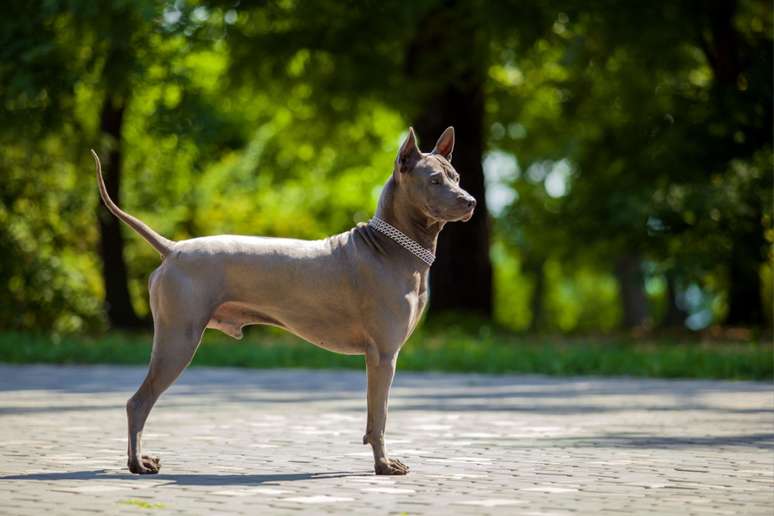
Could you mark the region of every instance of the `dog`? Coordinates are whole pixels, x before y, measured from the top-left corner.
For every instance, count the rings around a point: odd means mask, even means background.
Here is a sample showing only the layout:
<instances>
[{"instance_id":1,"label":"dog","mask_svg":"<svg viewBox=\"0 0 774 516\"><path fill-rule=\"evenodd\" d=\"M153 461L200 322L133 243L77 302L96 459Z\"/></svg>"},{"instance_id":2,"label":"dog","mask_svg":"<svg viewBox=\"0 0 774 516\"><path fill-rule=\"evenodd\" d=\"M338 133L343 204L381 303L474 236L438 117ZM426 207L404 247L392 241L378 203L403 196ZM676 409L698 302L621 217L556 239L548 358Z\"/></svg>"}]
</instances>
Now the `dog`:
<instances>
[{"instance_id":1,"label":"dog","mask_svg":"<svg viewBox=\"0 0 774 516\"><path fill-rule=\"evenodd\" d=\"M146 378L126 405L128 424L128 469L135 474L156 474L160 468L159 458L142 454L141 439L145 422L155 402L191 362L206 328L213 328L239 339L245 325L263 324L283 328L319 347L338 353L365 356L367 372L367 421L363 444L371 444L376 475L405 475L410 469L399 460L387 456L384 437L390 389L400 349L416 327L428 300L428 273L434 257L438 235L447 222L470 220L477 201L459 186L460 176L451 164L455 136L453 126L445 130L430 153L420 152L413 127L400 147L392 173L383 188L374 218L338 235L315 241L251 236L218 235L171 242L138 219L121 210L109 197L103 180L99 158L92 149L100 195L107 208L142 237L161 254L162 262L149 278L150 305L154 326L153 347Z\"/></svg>"}]
</instances>

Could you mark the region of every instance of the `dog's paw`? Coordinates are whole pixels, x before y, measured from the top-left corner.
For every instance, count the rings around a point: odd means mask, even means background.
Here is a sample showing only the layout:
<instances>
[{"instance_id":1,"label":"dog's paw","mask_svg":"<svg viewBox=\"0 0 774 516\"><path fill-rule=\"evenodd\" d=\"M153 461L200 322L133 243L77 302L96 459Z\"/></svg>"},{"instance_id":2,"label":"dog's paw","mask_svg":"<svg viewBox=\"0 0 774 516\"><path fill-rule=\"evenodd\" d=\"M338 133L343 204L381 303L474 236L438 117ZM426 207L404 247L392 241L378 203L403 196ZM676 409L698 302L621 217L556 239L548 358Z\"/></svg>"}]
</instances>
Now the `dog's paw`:
<instances>
[{"instance_id":1,"label":"dog's paw","mask_svg":"<svg viewBox=\"0 0 774 516\"><path fill-rule=\"evenodd\" d=\"M375 475L406 475L409 471L409 467L404 464L400 461L396 459L388 459L384 458L375 463Z\"/></svg>"},{"instance_id":2,"label":"dog's paw","mask_svg":"<svg viewBox=\"0 0 774 516\"><path fill-rule=\"evenodd\" d=\"M128 467L131 472L137 474L155 474L159 472L161 466L159 458L146 455L143 455L139 461L130 459L128 462Z\"/></svg>"},{"instance_id":3,"label":"dog's paw","mask_svg":"<svg viewBox=\"0 0 774 516\"><path fill-rule=\"evenodd\" d=\"M160 470L161 465L160 464L160 459L158 456L154 456L142 455L142 460L143 464L147 467L155 467L156 471Z\"/></svg>"}]
</instances>

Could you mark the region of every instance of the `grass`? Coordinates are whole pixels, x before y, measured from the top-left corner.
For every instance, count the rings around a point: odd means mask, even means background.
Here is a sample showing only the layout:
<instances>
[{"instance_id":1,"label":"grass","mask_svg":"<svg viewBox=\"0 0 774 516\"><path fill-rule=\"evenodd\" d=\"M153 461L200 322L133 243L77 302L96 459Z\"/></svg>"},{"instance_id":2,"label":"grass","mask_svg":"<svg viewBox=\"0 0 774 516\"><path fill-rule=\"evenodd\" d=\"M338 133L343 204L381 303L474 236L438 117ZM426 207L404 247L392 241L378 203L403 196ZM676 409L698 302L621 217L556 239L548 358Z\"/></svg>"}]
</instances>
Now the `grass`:
<instances>
[{"instance_id":1,"label":"grass","mask_svg":"<svg viewBox=\"0 0 774 516\"><path fill-rule=\"evenodd\" d=\"M619 337L595 338L557 338L516 335L491 329L466 330L452 325L439 330L422 327L402 349L398 364L400 370L493 373L520 373L558 375L579 375L772 380L774 376L774 351L770 342L755 341L733 342L705 342L683 338L635 339ZM214 331L208 330L193 362L192 366L221 366L259 368L344 368L363 369L363 357L338 355L315 347L277 330L258 328L249 333L243 341L236 341ZM113 332L101 337L59 336L14 332L0 332L0 362L20 364L35 363L71 364L147 364L150 352L151 335Z\"/></svg>"},{"instance_id":2,"label":"grass","mask_svg":"<svg viewBox=\"0 0 774 516\"><path fill-rule=\"evenodd\" d=\"M167 507L162 503L153 503L142 500L136 499L128 499L117 502L124 505L129 505L143 509L163 509Z\"/></svg>"}]
</instances>

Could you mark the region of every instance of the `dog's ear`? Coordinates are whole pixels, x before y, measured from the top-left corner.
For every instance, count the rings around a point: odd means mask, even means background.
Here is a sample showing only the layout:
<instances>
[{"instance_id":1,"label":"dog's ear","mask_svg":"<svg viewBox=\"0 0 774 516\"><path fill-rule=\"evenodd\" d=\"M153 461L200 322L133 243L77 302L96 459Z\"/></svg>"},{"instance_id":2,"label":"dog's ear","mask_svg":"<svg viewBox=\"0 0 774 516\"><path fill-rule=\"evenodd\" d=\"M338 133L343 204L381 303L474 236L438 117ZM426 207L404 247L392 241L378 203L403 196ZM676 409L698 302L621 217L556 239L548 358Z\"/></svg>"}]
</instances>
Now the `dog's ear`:
<instances>
[{"instance_id":1,"label":"dog's ear","mask_svg":"<svg viewBox=\"0 0 774 516\"><path fill-rule=\"evenodd\" d=\"M443 156L447 161L451 162L455 139L455 133L454 128L450 125L442 134L439 138L432 152L439 155Z\"/></svg>"},{"instance_id":2,"label":"dog's ear","mask_svg":"<svg viewBox=\"0 0 774 516\"><path fill-rule=\"evenodd\" d=\"M413 127L409 127L409 133L399 150L398 156L397 158L398 170L403 173L410 171L414 167L421 157L421 152L420 152L416 142L416 136Z\"/></svg>"}]
</instances>

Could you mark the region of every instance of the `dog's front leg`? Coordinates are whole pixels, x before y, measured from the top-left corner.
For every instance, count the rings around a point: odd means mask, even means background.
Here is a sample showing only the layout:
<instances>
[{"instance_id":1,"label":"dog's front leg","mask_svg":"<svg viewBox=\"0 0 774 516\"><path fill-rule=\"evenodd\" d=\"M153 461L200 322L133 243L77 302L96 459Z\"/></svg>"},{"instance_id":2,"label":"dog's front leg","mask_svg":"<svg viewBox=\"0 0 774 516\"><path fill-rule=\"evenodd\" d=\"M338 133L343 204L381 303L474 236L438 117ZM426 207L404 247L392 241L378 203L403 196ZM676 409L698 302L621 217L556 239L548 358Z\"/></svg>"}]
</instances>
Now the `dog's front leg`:
<instances>
[{"instance_id":1,"label":"dog's front leg","mask_svg":"<svg viewBox=\"0 0 774 516\"><path fill-rule=\"evenodd\" d=\"M375 474L380 475L405 475L410 468L397 459L389 459L386 454L384 436L388 407L389 390L394 376L397 358L397 352L388 354L380 353L375 346L369 346L366 355L367 377L367 426L366 433L363 438L363 443L372 445L375 464Z\"/></svg>"}]
</instances>

